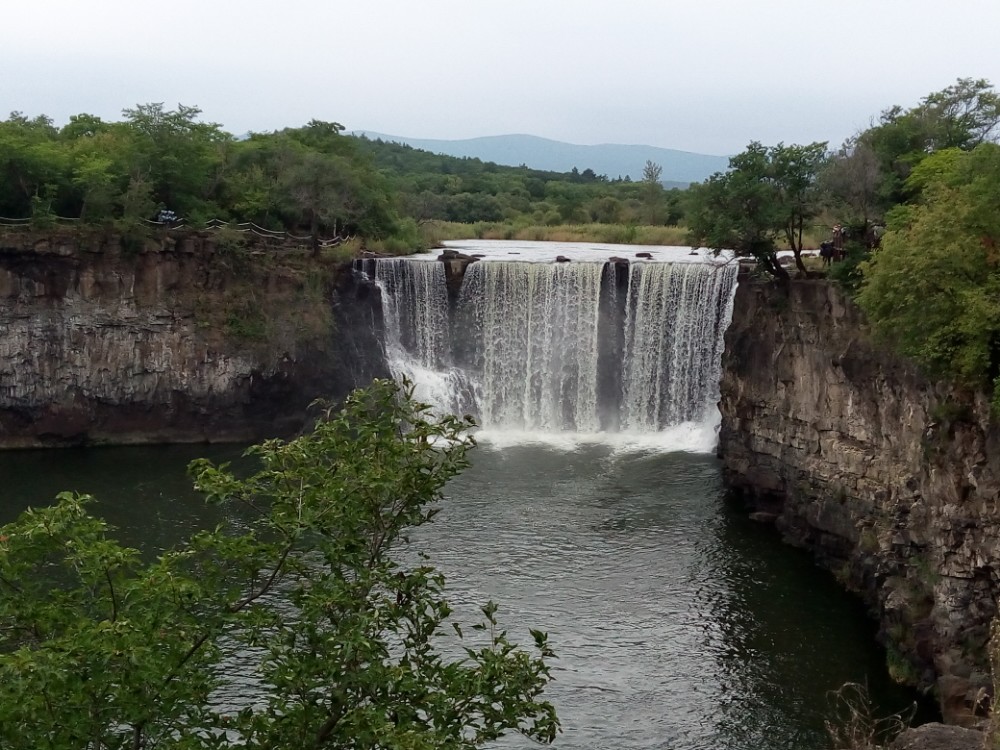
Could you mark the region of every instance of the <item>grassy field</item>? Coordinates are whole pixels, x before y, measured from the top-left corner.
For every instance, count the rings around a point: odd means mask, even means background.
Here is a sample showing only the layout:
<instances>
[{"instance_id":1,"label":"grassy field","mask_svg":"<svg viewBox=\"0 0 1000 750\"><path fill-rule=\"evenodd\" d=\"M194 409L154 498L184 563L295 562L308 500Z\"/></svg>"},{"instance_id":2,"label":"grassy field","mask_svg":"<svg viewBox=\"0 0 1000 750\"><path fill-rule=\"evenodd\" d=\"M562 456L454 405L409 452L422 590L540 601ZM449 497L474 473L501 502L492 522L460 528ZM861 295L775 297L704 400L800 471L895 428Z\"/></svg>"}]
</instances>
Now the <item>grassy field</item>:
<instances>
[{"instance_id":1,"label":"grassy field","mask_svg":"<svg viewBox=\"0 0 1000 750\"><path fill-rule=\"evenodd\" d=\"M573 241L642 245L686 245L686 229L681 227L599 224L598 223L548 226L544 225L518 225L506 222L465 224L449 222L434 221L421 224L421 233L429 246L435 246L446 240L469 239L486 239L572 242Z\"/></svg>"},{"instance_id":2,"label":"grassy field","mask_svg":"<svg viewBox=\"0 0 1000 750\"><path fill-rule=\"evenodd\" d=\"M507 222L468 224L438 221L430 221L420 225L421 236L428 247L434 247L446 240L474 239L527 240L540 241L587 242L638 245L688 246L687 228L683 226L664 226L605 224L596 223L552 226L540 225L520 225ZM807 229L804 238L806 248L816 248L821 241L829 237L828 227L818 225ZM787 249L784 242L779 241L779 249Z\"/></svg>"}]
</instances>

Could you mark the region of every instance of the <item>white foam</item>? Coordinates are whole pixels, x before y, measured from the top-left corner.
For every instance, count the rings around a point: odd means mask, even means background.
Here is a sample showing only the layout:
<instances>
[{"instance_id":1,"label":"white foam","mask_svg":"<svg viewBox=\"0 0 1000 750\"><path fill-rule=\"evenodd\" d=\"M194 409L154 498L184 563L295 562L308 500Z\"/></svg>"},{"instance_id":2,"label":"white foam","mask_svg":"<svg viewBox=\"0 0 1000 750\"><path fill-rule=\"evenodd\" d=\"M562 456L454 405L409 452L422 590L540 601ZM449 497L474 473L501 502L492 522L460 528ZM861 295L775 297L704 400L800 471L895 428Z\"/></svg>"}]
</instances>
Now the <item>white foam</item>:
<instances>
[{"instance_id":1,"label":"white foam","mask_svg":"<svg viewBox=\"0 0 1000 750\"><path fill-rule=\"evenodd\" d=\"M448 244L464 252L488 256L468 269L455 312L449 310L443 264L414 263L411 259L375 259L373 274L382 291L386 354L393 376L413 382L416 397L439 413L473 414L483 422L476 439L491 447L540 444L572 451L582 445L604 444L616 452L713 452L717 440L719 371L724 333L731 315L737 268L706 253L679 247L642 247L653 259L631 263L626 291L607 259L614 256L634 259L636 247L579 243L468 241ZM579 262L552 264L557 255L566 255Z\"/></svg>"},{"instance_id":2,"label":"white foam","mask_svg":"<svg viewBox=\"0 0 1000 750\"><path fill-rule=\"evenodd\" d=\"M570 452L588 445L601 445L610 447L614 453L668 453L677 452L700 453L713 453L717 442L718 420L708 421L700 423L686 422L655 432L552 432L494 429L482 429L475 432L476 441L485 447L500 450L513 447L537 445L552 449Z\"/></svg>"}]
</instances>

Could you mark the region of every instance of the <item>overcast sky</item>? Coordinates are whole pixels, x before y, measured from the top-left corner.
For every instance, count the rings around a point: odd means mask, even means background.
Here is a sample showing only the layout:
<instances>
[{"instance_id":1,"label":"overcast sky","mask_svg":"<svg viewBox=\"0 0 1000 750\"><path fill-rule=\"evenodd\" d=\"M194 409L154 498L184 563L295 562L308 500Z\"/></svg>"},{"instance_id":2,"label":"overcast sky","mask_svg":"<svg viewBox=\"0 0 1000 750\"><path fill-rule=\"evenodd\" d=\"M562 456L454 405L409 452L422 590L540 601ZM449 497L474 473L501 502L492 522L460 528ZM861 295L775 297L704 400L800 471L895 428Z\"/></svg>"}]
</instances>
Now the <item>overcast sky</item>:
<instances>
[{"instance_id":1,"label":"overcast sky","mask_svg":"<svg viewBox=\"0 0 1000 750\"><path fill-rule=\"evenodd\" d=\"M910 106L961 77L986 78L1000 87L1000 0L560 0L159 0L11 0L4 9L0 65L0 113L48 114L59 123L82 111L117 120L123 108L146 102L197 105L205 117L235 134L305 124L309 119L336 120L348 128L424 138L460 138L525 132L580 144L611 143L646 144L713 154L737 153L750 141L800 143L822 140L837 144L891 104Z\"/></svg>"}]
</instances>

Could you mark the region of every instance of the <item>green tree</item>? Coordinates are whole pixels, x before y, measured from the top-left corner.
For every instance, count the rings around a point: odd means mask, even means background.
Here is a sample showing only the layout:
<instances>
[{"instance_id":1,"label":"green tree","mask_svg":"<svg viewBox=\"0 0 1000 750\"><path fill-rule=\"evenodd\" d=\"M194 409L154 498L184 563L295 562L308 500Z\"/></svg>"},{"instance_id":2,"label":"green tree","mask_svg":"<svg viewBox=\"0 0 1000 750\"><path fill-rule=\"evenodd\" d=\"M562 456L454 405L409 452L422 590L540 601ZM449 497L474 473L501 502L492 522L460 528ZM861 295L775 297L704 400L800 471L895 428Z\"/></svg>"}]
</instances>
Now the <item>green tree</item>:
<instances>
[{"instance_id":1,"label":"green tree","mask_svg":"<svg viewBox=\"0 0 1000 750\"><path fill-rule=\"evenodd\" d=\"M56 141L57 131L48 117L42 116L30 119L18 112L13 112L7 120L0 123L0 217L27 218L41 210L51 213L58 209L59 199L67 181L69 159L66 150Z\"/></svg>"},{"instance_id":2,"label":"green tree","mask_svg":"<svg viewBox=\"0 0 1000 750\"><path fill-rule=\"evenodd\" d=\"M906 180L914 168L930 153L950 148L968 150L980 144L995 139L1000 121L1000 97L987 80L964 78L940 91L928 95L917 106L910 109L895 106L883 111L877 124L862 135L863 141L869 145L878 158L881 175L879 193L881 209L885 210L914 196L906 187Z\"/></svg>"},{"instance_id":3,"label":"green tree","mask_svg":"<svg viewBox=\"0 0 1000 750\"><path fill-rule=\"evenodd\" d=\"M771 178L777 191L777 198L781 211L781 232L788 247L792 250L797 268L801 271L806 271L801 256L803 248L803 234L806 223L818 215L821 209L821 194L818 188L818 178L827 161L826 142L818 142L803 146L778 144L769 151Z\"/></svg>"},{"instance_id":4,"label":"green tree","mask_svg":"<svg viewBox=\"0 0 1000 750\"><path fill-rule=\"evenodd\" d=\"M664 190L661 182L662 166L647 159L643 170L642 181L642 190L644 206L644 218L647 223L652 225L664 223Z\"/></svg>"},{"instance_id":5,"label":"green tree","mask_svg":"<svg viewBox=\"0 0 1000 750\"><path fill-rule=\"evenodd\" d=\"M732 249L738 256L754 257L765 270L781 280L789 275L778 259L777 238L782 237L792 250L798 270L805 271L801 256L803 227L820 209L816 182L825 154L825 143L815 143L805 146L779 144L770 148L753 141L744 152L731 158L729 172L715 174L704 183L690 188L687 216L691 241L695 244L702 244L718 252Z\"/></svg>"},{"instance_id":6,"label":"green tree","mask_svg":"<svg viewBox=\"0 0 1000 750\"><path fill-rule=\"evenodd\" d=\"M444 484L466 465L469 422L452 417L435 419L391 382L381 381L350 396L343 410L320 420L314 431L291 442L269 441L251 450L260 468L247 478L204 460L191 465L195 484L212 502L225 503L232 525L195 535L188 544L146 565L137 552L111 540L107 525L87 514L87 498L64 493L56 506L27 512L0 532L0 746L14 750L206 749L237 746L253 750L281 748L472 749L514 730L548 743L559 730L553 707L542 698L552 654L544 634L533 630L534 650L517 648L498 625L494 603L482 607L483 619L468 633L451 620L442 577L424 557L401 557L410 530L433 519ZM221 716L208 700L230 669L220 667L223 648L239 647L261 694L237 715Z\"/></svg>"},{"instance_id":7,"label":"green tree","mask_svg":"<svg viewBox=\"0 0 1000 750\"><path fill-rule=\"evenodd\" d=\"M966 153L955 148L929 155L912 171L907 188L919 192L919 201L891 211L881 249L862 265L863 281L858 300L879 335L900 352L917 360L930 375L953 378L970 387L985 387L1000 374L1000 216L995 209L1000 202L1000 146L987 142Z\"/></svg>"},{"instance_id":8,"label":"green tree","mask_svg":"<svg viewBox=\"0 0 1000 750\"><path fill-rule=\"evenodd\" d=\"M151 182L153 198L157 204L175 210L180 216L190 218L211 218L207 214L220 179L219 171L224 161L225 144L232 137L223 132L217 124L199 122L200 108L179 104L176 110L167 110L162 103L148 103L124 110L125 124L133 136L134 149L130 173L131 179Z\"/></svg>"}]
</instances>

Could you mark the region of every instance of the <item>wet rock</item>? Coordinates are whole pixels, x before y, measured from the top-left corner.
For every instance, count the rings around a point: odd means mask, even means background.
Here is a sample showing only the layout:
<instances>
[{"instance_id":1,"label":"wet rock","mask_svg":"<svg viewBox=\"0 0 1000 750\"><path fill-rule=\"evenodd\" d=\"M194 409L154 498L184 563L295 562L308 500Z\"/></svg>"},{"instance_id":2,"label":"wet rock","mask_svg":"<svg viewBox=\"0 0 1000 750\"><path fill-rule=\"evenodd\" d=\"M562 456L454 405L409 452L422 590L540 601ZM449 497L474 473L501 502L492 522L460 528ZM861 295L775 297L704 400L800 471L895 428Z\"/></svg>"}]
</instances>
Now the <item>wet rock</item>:
<instances>
[{"instance_id":1,"label":"wet rock","mask_svg":"<svg viewBox=\"0 0 1000 750\"><path fill-rule=\"evenodd\" d=\"M562 255L558 255L555 259L556 264L557 263L567 263L571 261L571 259L567 257Z\"/></svg>"},{"instance_id":2,"label":"wet rock","mask_svg":"<svg viewBox=\"0 0 1000 750\"><path fill-rule=\"evenodd\" d=\"M635 258L651 259L653 258L652 253L648 252L639 252L635 253Z\"/></svg>"},{"instance_id":3,"label":"wet rock","mask_svg":"<svg viewBox=\"0 0 1000 750\"><path fill-rule=\"evenodd\" d=\"M476 259L474 256L450 249L445 249L437 258L438 261L446 262L455 261L461 261L470 262Z\"/></svg>"},{"instance_id":4,"label":"wet rock","mask_svg":"<svg viewBox=\"0 0 1000 750\"><path fill-rule=\"evenodd\" d=\"M721 384L719 451L727 484L752 512L775 514L775 524L788 541L813 551L817 560L861 594L880 622L880 633L906 661L905 676L918 687L936 691L945 720L954 723L975 723L981 710L978 697L990 689L985 651L1000 592L1000 428L991 420L988 396L964 394L928 380L911 364L896 357L869 339L862 314L834 283L800 279L780 288L770 282L742 279L735 295L733 321L727 333ZM940 417L955 402L966 405L946 425Z\"/></svg>"},{"instance_id":5,"label":"wet rock","mask_svg":"<svg viewBox=\"0 0 1000 750\"><path fill-rule=\"evenodd\" d=\"M127 250L112 236L96 244L63 237L39 243L47 252L36 252L26 238L0 238L0 246L23 241L30 252L0 253L0 422L0 448L59 446L76 444L251 440L294 433L310 419L309 404L318 398L340 399L356 386L388 373L375 332L382 312L376 287L349 267L324 278L324 293L311 297L305 293L306 269L278 250L260 249L274 257L266 272L233 269L205 236L189 234L172 243L150 242L150 251ZM235 301L246 299L253 288L254 306L240 306Z\"/></svg>"},{"instance_id":6,"label":"wet rock","mask_svg":"<svg viewBox=\"0 0 1000 750\"><path fill-rule=\"evenodd\" d=\"M950 726L937 723L930 723L917 727L904 730L889 746L890 750L981 750L984 742L984 736L982 732L955 726Z\"/></svg>"}]
</instances>

